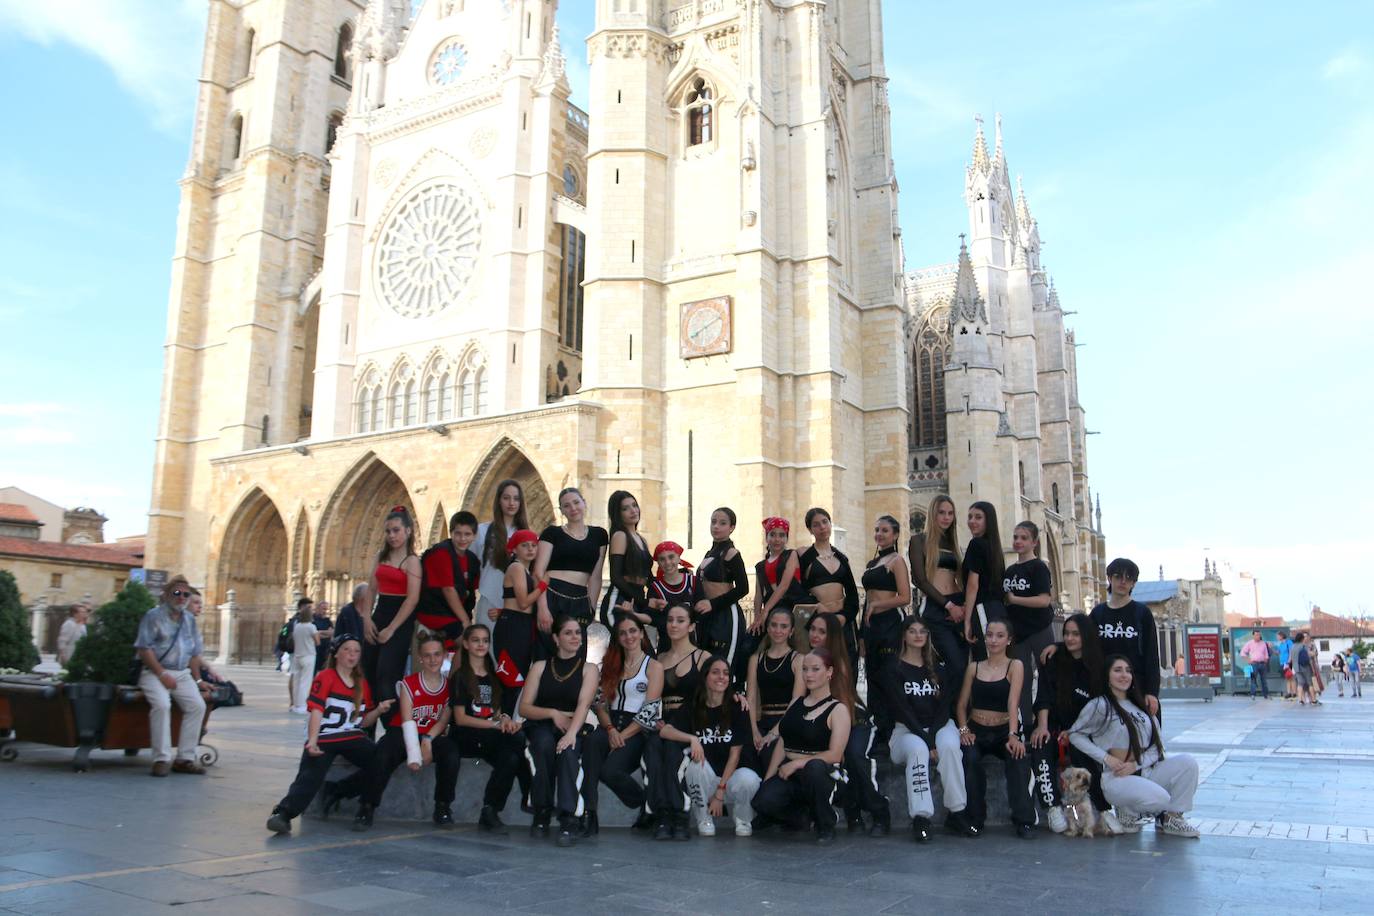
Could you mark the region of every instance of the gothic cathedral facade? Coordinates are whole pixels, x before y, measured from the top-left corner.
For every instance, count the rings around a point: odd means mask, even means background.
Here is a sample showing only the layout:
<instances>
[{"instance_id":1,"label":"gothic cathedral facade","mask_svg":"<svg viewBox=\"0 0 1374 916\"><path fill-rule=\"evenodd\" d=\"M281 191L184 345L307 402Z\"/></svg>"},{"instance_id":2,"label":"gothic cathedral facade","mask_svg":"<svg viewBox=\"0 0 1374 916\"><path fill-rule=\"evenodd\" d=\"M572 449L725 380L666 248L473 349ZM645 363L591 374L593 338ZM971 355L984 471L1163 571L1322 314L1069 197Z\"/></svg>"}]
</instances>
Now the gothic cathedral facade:
<instances>
[{"instance_id":1,"label":"gothic cathedral facade","mask_svg":"<svg viewBox=\"0 0 1374 916\"><path fill-rule=\"evenodd\" d=\"M854 554L866 553L868 528L879 513L908 516L909 297L902 273L879 0L776 4L752 0L595 0L588 114L570 104L554 0L211 0L191 159L182 183L147 565L185 571L217 604L234 589L241 605L281 606L296 591L339 602L370 569L387 508L406 504L419 522L418 541L437 540L459 507L487 517L500 479L522 482L533 527L553 522L558 490L579 485L600 525L609 492L626 488L640 498L644 531L705 551L711 510L725 504L739 512L738 541L751 556L761 548L761 518L828 506Z\"/></svg>"}]
</instances>

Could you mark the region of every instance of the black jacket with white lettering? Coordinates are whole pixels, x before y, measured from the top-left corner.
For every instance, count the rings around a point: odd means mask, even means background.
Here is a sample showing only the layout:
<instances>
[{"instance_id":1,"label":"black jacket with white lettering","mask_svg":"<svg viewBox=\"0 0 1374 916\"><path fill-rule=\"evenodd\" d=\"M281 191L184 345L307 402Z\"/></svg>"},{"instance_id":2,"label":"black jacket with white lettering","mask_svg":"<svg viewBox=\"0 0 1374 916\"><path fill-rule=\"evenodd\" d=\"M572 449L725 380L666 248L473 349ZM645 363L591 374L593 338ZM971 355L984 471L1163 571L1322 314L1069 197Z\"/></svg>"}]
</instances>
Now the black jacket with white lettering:
<instances>
[{"instance_id":1,"label":"black jacket with white lettering","mask_svg":"<svg viewBox=\"0 0 1374 916\"><path fill-rule=\"evenodd\" d=\"M943 663L937 663L935 678L925 666L913 666L899 659L884 670L883 686L893 718L922 740L931 749L935 749L935 735L950 719L952 699L958 693L958 686L950 683L947 669Z\"/></svg>"},{"instance_id":2,"label":"black jacket with white lettering","mask_svg":"<svg viewBox=\"0 0 1374 916\"><path fill-rule=\"evenodd\" d=\"M1148 606L1136 601L1132 601L1123 607L1114 609L1104 602L1097 605L1090 614L1090 620L1097 626L1104 656L1116 654L1125 656L1131 661L1137 682L1146 696L1159 696L1161 676L1158 641L1154 617Z\"/></svg>"}]
</instances>

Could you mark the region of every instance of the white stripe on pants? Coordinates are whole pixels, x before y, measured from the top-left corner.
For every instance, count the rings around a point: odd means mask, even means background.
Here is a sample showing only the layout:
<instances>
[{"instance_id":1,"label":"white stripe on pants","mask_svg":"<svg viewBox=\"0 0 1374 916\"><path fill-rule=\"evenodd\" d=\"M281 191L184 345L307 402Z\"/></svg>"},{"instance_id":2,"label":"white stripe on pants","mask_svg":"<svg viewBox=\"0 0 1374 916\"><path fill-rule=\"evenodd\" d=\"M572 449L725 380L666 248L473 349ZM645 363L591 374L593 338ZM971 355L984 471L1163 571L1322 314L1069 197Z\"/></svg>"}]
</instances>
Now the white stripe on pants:
<instances>
[{"instance_id":1,"label":"white stripe on pants","mask_svg":"<svg viewBox=\"0 0 1374 916\"><path fill-rule=\"evenodd\" d=\"M292 707L300 709L304 709L307 705L310 690L313 680L315 657L312 653L308 656L299 656L293 655L291 659L290 672L292 692Z\"/></svg>"},{"instance_id":2,"label":"white stripe on pants","mask_svg":"<svg viewBox=\"0 0 1374 916\"><path fill-rule=\"evenodd\" d=\"M171 705L174 699L181 712L181 723L176 758L180 760L195 761L206 709L206 705L189 670L165 670L175 677L176 683L171 691L146 668L140 674L138 685L150 707L150 741L154 763L172 761L171 740Z\"/></svg>"},{"instance_id":3,"label":"white stripe on pants","mask_svg":"<svg viewBox=\"0 0 1374 916\"><path fill-rule=\"evenodd\" d=\"M1137 775L1122 777L1115 776L1108 765L1103 767L1102 788L1107 801L1130 812L1153 815L1162 812L1187 812L1192 808L1199 777L1198 764L1192 756L1182 753L1171 755Z\"/></svg>"},{"instance_id":4,"label":"white stripe on pants","mask_svg":"<svg viewBox=\"0 0 1374 916\"><path fill-rule=\"evenodd\" d=\"M737 824L752 822L754 815L752 801L761 784L761 777L754 770L738 766L726 784L725 800ZM707 804L714 794L720 781L719 776L708 762L697 763L688 757L683 775L687 791L699 822L710 817Z\"/></svg>"},{"instance_id":5,"label":"white stripe on pants","mask_svg":"<svg viewBox=\"0 0 1374 916\"><path fill-rule=\"evenodd\" d=\"M934 813L933 797L930 784L929 750L923 740L915 735L902 723L896 723L889 743L891 760L895 764L905 763L908 810L911 817L931 817ZM963 811L967 803L962 764L962 754L957 726L951 719L936 733L937 767L941 782L943 802L949 812Z\"/></svg>"}]
</instances>

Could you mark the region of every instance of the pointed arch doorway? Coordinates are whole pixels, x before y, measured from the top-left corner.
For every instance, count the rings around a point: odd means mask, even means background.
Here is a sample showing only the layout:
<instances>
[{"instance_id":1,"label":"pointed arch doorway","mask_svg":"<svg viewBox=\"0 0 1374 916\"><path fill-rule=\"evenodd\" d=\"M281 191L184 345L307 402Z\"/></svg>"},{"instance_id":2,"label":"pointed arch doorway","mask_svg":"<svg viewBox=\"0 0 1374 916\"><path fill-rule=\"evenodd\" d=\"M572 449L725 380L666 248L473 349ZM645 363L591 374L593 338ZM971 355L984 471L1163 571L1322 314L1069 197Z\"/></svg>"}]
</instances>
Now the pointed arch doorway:
<instances>
[{"instance_id":1,"label":"pointed arch doorway","mask_svg":"<svg viewBox=\"0 0 1374 916\"><path fill-rule=\"evenodd\" d=\"M539 472L521 449L511 439L503 437L491 449L473 474L465 491L463 502L482 521L489 521L498 486L503 480L512 479L519 483L524 493L527 516L531 528L537 532L555 522L555 507Z\"/></svg>"},{"instance_id":2,"label":"pointed arch doorway","mask_svg":"<svg viewBox=\"0 0 1374 916\"><path fill-rule=\"evenodd\" d=\"M414 519L415 510L404 483L394 470L370 452L356 463L335 488L322 514L316 537L314 569L320 574L323 595L337 607L350 601L353 583L367 581L383 542L383 520L391 507L404 505ZM422 542L429 526L418 522L415 534L417 551L424 548Z\"/></svg>"}]
</instances>

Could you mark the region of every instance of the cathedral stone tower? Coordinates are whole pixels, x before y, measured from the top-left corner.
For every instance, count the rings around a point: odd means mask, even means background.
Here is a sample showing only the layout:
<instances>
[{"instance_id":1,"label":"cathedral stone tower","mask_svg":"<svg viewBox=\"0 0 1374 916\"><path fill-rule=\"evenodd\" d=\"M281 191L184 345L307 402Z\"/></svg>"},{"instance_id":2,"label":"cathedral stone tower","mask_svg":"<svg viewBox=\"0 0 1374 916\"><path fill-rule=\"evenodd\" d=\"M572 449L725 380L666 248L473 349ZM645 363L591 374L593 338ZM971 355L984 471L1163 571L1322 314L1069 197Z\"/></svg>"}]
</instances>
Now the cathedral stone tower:
<instances>
[{"instance_id":1,"label":"cathedral stone tower","mask_svg":"<svg viewBox=\"0 0 1374 916\"><path fill-rule=\"evenodd\" d=\"M762 517L777 514L798 520L812 504L829 507L839 527L861 527L851 544L866 544L868 527L879 512L905 517L905 371L896 206L878 0L854 0L769 6L753 0L598 0L596 30L589 41L593 111L588 160L590 179L585 396L605 406L598 463L609 488L626 484L652 506L644 527L703 545L710 511L721 504L738 510L743 544L755 540Z\"/></svg>"}]
</instances>

